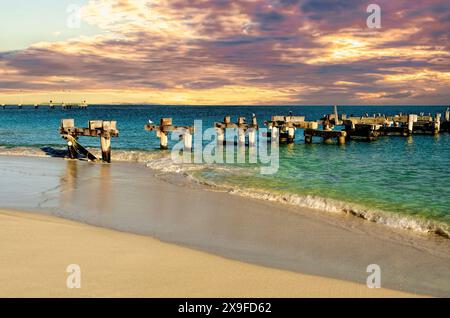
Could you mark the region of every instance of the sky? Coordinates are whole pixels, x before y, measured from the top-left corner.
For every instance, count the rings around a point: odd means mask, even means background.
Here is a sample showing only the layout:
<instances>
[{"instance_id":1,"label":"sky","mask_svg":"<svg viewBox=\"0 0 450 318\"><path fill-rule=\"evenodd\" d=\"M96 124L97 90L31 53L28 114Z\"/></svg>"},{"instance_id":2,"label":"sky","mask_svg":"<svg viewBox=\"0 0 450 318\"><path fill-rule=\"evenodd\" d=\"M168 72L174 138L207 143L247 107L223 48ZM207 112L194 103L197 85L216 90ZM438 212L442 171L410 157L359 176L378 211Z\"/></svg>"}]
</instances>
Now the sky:
<instances>
[{"instance_id":1,"label":"sky","mask_svg":"<svg viewBox=\"0 0 450 318\"><path fill-rule=\"evenodd\" d=\"M0 0L0 103L36 103L54 101L100 103L232 105L311 105L450 104L450 1L443 0L177 0ZM369 28L367 6L374 3L381 8L381 28Z\"/></svg>"}]
</instances>

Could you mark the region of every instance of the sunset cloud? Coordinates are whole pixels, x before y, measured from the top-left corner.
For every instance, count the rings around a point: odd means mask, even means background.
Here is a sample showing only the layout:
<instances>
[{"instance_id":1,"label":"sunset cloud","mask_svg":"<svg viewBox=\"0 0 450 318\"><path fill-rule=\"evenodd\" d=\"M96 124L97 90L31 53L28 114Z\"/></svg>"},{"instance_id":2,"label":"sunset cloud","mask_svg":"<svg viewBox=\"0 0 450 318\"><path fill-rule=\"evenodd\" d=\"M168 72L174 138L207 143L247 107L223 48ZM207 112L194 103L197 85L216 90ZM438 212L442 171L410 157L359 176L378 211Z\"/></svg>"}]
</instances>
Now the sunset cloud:
<instances>
[{"instance_id":1,"label":"sunset cloud","mask_svg":"<svg viewBox=\"0 0 450 318\"><path fill-rule=\"evenodd\" d=\"M131 102L135 103L190 104L368 104L384 103L407 104L447 104L450 99L450 8L445 0L414 1L377 1L382 10L382 29L369 29L366 25L366 3L360 0L342 1L320 0L253 0L239 1L217 0L97 0L87 2L81 9L82 21L101 30L97 35L76 37L60 41L50 34L48 41L38 42L23 50L0 52L0 102L16 102L19 95L35 102L36 96L44 100L57 98L61 91L69 91L72 99L86 99L91 103Z\"/></svg>"}]
</instances>

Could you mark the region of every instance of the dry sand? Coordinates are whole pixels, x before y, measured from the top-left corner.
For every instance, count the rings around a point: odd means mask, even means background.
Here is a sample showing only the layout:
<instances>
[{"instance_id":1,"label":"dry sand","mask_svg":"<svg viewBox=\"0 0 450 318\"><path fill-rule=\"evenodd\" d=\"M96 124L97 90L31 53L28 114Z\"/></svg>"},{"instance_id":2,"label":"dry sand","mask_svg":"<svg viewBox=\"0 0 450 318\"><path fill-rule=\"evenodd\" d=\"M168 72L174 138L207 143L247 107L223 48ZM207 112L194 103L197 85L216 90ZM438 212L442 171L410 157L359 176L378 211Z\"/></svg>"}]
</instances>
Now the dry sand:
<instances>
[{"instance_id":1,"label":"dry sand","mask_svg":"<svg viewBox=\"0 0 450 318\"><path fill-rule=\"evenodd\" d=\"M105 229L54 217L21 212L0 211L0 297L407 297L415 295L386 289L369 289L366 285L264 267L226 259L221 257L162 242L152 238ZM81 268L81 289L67 289L66 284L67 275L66 269L69 264L78 264Z\"/></svg>"}]
</instances>

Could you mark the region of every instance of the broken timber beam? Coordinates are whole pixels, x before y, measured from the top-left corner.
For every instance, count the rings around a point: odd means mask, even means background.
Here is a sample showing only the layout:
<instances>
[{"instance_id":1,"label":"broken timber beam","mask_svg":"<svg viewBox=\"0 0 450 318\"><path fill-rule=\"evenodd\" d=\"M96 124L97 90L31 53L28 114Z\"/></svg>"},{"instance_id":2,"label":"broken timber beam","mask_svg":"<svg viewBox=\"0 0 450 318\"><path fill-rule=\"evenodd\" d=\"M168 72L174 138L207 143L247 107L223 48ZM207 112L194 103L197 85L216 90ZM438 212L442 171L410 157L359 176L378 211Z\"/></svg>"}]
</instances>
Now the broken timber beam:
<instances>
[{"instance_id":1,"label":"broken timber beam","mask_svg":"<svg viewBox=\"0 0 450 318\"><path fill-rule=\"evenodd\" d=\"M290 143L294 142L295 138L295 129L318 129L318 123L305 121L305 116L292 116L291 114L288 116L272 116L270 121L265 121L265 125L267 126L270 131L270 135L272 140L279 138L280 142L285 143L285 142Z\"/></svg>"},{"instance_id":2,"label":"broken timber beam","mask_svg":"<svg viewBox=\"0 0 450 318\"><path fill-rule=\"evenodd\" d=\"M225 116L223 122L217 122L214 124L217 134L217 141L220 145L226 142L225 137L225 129L238 129L238 145L245 145L246 141L246 135L248 131L248 142L249 146L254 146L256 143L256 133L259 128L255 114L253 114L251 123L246 123L246 118L242 116L238 117L238 119L236 123L231 122L231 116Z\"/></svg>"},{"instance_id":3,"label":"broken timber beam","mask_svg":"<svg viewBox=\"0 0 450 318\"><path fill-rule=\"evenodd\" d=\"M150 124L145 125L144 129L148 131L156 131L157 137L160 138L160 149L164 150L168 149L168 134L171 132L176 131L180 132L180 136L184 141L184 149L188 150L192 149L192 136L194 132L194 126L174 126L172 122L172 118L161 118L160 125L156 125Z\"/></svg>"},{"instance_id":4,"label":"broken timber beam","mask_svg":"<svg viewBox=\"0 0 450 318\"><path fill-rule=\"evenodd\" d=\"M94 161L98 160L95 156L79 144L77 140L79 136L100 137L102 157L102 161L109 163L111 162L111 137L118 137L119 133L117 129L117 121L90 120L88 128L79 128L75 127L74 119L63 119L61 122L61 126L59 131L63 138L67 140L69 153L70 158L76 158L76 153L86 156L89 160Z\"/></svg>"},{"instance_id":5,"label":"broken timber beam","mask_svg":"<svg viewBox=\"0 0 450 318\"><path fill-rule=\"evenodd\" d=\"M305 142L305 143L309 144L312 143L312 138L315 136L324 138L323 139L323 141L327 143L331 141L331 139L335 138L338 140L338 144L341 145L345 144L346 140L347 133L345 131L329 130L325 130L311 129L309 128L304 130Z\"/></svg>"}]
</instances>

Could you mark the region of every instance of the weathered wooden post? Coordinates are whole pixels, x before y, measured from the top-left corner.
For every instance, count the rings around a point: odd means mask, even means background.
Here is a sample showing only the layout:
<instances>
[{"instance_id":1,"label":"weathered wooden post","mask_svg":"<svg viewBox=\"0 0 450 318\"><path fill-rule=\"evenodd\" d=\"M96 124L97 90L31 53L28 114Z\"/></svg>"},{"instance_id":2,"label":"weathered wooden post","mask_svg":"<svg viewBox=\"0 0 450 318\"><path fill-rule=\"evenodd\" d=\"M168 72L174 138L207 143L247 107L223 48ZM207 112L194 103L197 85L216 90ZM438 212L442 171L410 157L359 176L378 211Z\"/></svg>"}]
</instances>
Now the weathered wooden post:
<instances>
[{"instance_id":1,"label":"weathered wooden post","mask_svg":"<svg viewBox=\"0 0 450 318\"><path fill-rule=\"evenodd\" d=\"M111 139L109 135L110 134L104 133L101 136L101 144L102 160L105 162L110 163L111 161Z\"/></svg>"},{"instance_id":2,"label":"weathered wooden post","mask_svg":"<svg viewBox=\"0 0 450 318\"><path fill-rule=\"evenodd\" d=\"M160 139L160 149L166 150L167 148L168 150L168 131L163 130L159 130L157 133L157 135ZM172 118L161 118L160 122L160 126L162 127L167 126L172 126Z\"/></svg>"},{"instance_id":3,"label":"weathered wooden post","mask_svg":"<svg viewBox=\"0 0 450 318\"><path fill-rule=\"evenodd\" d=\"M192 143L193 137L189 129L188 129L184 132L183 137L184 143L184 147L187 151L188 150L192 149Z\"/></svg>"},{"instance_id":4,"label":"weathered wooden post","mask_svg":"<svg viewBox=\"0 0 450 318\"><path fill-rule=\"evenodd\" d=\"M255 146L256 142L256 131L258 131L254 128L250 128L248 131L248 134L249 146Z\"/></svg>"},{"instance_id":5,"label":"weathered wooden post","mask_svg":"<svg viewBox=\"0 0 450 318\"><path fill-rule=\"evenodd\" d=\"M293 143L295 139L295 128L293 127L288 127L287 129L288 141L289 143Z\"/></svg>"},{"instance_id":6,"label":"weathered wooden post","mask_svg":"<svg viewBox=\"0 0 450 318\"><path fill-rule=\"evenodd\" d=\"M215 130L216 128L217 138L217 143L219 144L223 144L225 139L225 133L223 128L220 128L216 127Z\"/></svg>"},{"instance_id":7,"label":"weathered wooden post","mask_svg":"<svg viewBox=\"0 0 450 318\"><path fill-rule=\"evenodd\" d=\"M411 114L409 114L408 117L408 134L411 135L413 134L413 130L414 122L417 122L417 115Z\"/></svg>"},{"instance_id":8,"label":"weathered wooden post","mask_svg":"<svg viewBox=\"0 0 450 318\"><path fill-rule=\"evenodd\" d=\"M343 145L345 144L347 139L346 136L347 138L347 133L345 131L341 131L341 135L338 138L338 143L339 145Z\"/></svg>"},{"instance_id":9,"label":"weathered wooden post","mask_svg":"<svg viewBox=\"0 0 450 318\"><path fill-rule=\"evenodd\" d=\"M328 114L323 122L323 130L327 131L331 131L333 128L331 122L330 117Z\"/></svg>"},{"instance_id":10,"label":"weathered wooden post","mask_svg":"<svg viewBox=\"0 0 450 318\"><path fill-rule=\"evenodd\" d=\"M308 134L307 135L305 130L305 137L304 135L305 139L305 143L307 144L311 144L312 142L312 135Z\"/></svg>"},{"instance_id":11,"label":"weathered wooden post","mask_svg":"<svg viewBox=\"0 0 450 318\"><path fill-rule=\"evenodd\" d=\"M256 134L258 127L256 116L257 115L253 114L252 119L252 124L250 128L248 130L248 134L249 146L254 146L256 143Z\"/></svg>"},{"instance_id":12,"label":"weathered wooden post","mask_svg":"<svg viewBox=\"0 0 450 318\"><path fill-rule=\"evenodd\" d=\"M168 136L169 132L174 131L179 131L182 133L178 135L183 139L184 143L184 149L188 150L192 149L192 134L195 129L191 126L174 126L172 122L172 118L161 118L160 125L148 124L144 126L144 129L148 131L156 131L157 138L160 138L160 149L168 149Z\"/></svg>"},{"instance_id":13,"label":"weathered wooden post","mask_svg":"<svg viewBox=\"0 0 450 318\"><path fill-rule=\"evenodd\" d=\"M245 119L245 117L238 117L237 128L238 126L238 145L245 145L246 137L246 130L244 126L246 126Z\"/></svg>"},{"instance_id":14,"label":"weathered wooden post","mask_svg":"<svg viewBox=\"0 0 450 318\"><path fill-rule=\"evenodd\" d=\"M111 127L114 125L113 122L107 121L103 121L103 131L100 137L101 137L101 142L102 160L105 162L110 163L111 161L111 136L109 132L111 129L115 129L117 127Z\"/></svg>"},{"instance_id":15,"label":"weathered wooden post","mask_svg":"<svg viewBox=\"0 0 450 318\"><path fill-rule=\"evenodd\" d=\"M242 128L238 128L238 145L243 146L241 145L245 145L246 139L246 133L244 129Z\"/></svg>"},{"instance_id":16,"label":"weathered wooden post","mask_svg":"<svg viewBox=\"0 0 450 318\"><path fill-rule=\"evenodd\" d=\"M445 112L445 120L446 122L450 122L450 108L447 108Z\"/></svg>"},{"instance_id":17,"label":"weathered wooden post","mask_svg":"<svg viewBox=\"0 0 450 318\"><path fill-rule=\"evenodd\" d=\"M434 133L435 135L439 134L441 125L441 113L436 113L435 117L434 128Z\"/></svg>"},{"instance_id":18,"label":"weathered wooden post","mask_svg":"<svg viewBox=\"0 0 450 318\"><path fill-rule=\"evenodd\" d=\"M69 131L75 128L74 121L74 119L63 119L61 122L61 126L63 130ZM71 139L67 141L68 151L68 155L70 159L76 159L77 157L77 153L74 146L75 146Z\"/></svg>"},{"instance_id":19,"label":"weathered wooden post","mask_svg":"<svg viewBox=\"0 0 450 318\"><path fill-rule=\"evenodd\" d=\"M70 158L75 159L78 153L85 156L92 161L97 161L98 159L86 149L78 143L77 138L79 136L100 137L102 160L109 163L111 162L111 137L117 137L119 133L116 127L116 121L107 121L97 120L89 121L89 128L76 128L73 119L63 119L61 122L60 133L63 138L67 140L69 155Z\"/></svg>"},{"instance_id":20,"label":"weathered wooden post","mask_svg":"<svg viewBox=\"0 0 450 318\"><path fill-rule=\"evenodd\" d=\"M274 142L277 140L279 140L279 128L275 126L272 126L271 131L271 141Z\"/></svg>"},{"instance_id":21,"label":"weathered wooden post","mask_svg":"<svg viewBox=\"0 0 450 318\"><path fill-rule=\"evenodd\" d=\"M161 138L160 139L160 149L164 150L168 149L168 133L163 131L157 131L157 137Z\"/></svg>"}]
</instances>

